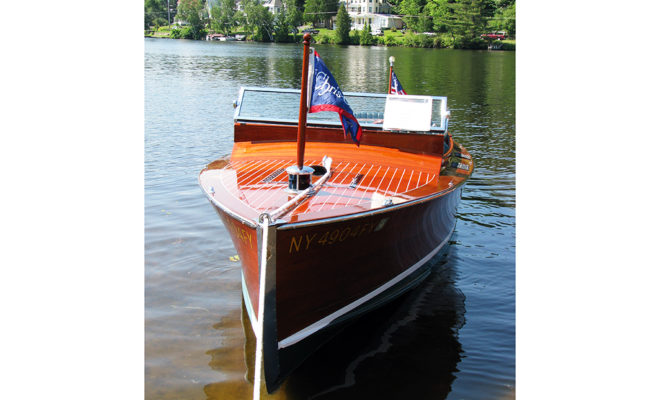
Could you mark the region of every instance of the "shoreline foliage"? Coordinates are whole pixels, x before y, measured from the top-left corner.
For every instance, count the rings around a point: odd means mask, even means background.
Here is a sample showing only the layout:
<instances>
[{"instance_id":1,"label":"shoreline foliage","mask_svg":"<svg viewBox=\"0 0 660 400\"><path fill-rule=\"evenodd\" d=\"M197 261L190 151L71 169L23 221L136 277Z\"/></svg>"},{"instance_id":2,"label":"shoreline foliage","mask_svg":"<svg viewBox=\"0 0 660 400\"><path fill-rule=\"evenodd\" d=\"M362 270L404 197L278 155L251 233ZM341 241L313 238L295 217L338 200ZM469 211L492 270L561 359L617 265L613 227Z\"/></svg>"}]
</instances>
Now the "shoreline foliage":
<instances>
[{"instance_id":1,"label":"shoreline foliage","mask_svg":"<svg viewBox=\"0 0 660 400\"><path fill-rule=\"evenodd\" d=\"M267 42L301 42L302 36L298 31L303 23L309 23L308 27L317 29L319 33L313 36L315 43L336 44L399 46L434 48L485 49L490 47L506 50L515 50L516 23L515 18L515 0L390 0L391 13L400 16L404 23L404 30L381 28L383 35L375 36L371 34L371 23L366 23L363 30L351 30L351 20L344 4L333 0L282 0L282 8L274 14L259 0L179 0L175 10L170 6L170 21L185 24L170 30L169 38L204 39L207 33L222 33L226 35L238 32L246 33L248 40ZM165 37L159 28L168 24L167 0L145 0L145 36ZM509 40L492 40L481 38L483 33L505 31Z\"/></svg>"},{"instance_id":2,"label":"shoreline foliage","mask_svg":"<svg viewBox=\"0 0 660 400\"><path fill-rule=\"evenodd\" d=\"M189 24L180 31L183 38L197 40L205 38L207 32L205 28L205 24L208 19L208 14L205 0L178 0L177 16Z\"/></svg>"}]
</instances>

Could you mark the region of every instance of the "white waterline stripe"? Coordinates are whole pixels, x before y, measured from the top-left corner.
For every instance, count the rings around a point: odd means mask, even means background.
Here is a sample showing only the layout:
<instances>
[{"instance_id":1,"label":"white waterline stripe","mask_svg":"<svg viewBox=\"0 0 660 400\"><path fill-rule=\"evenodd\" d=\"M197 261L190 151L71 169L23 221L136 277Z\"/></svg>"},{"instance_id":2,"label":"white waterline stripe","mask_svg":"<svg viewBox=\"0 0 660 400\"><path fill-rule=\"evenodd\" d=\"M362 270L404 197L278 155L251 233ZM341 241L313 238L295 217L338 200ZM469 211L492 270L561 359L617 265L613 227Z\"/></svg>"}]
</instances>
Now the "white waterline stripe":
<instances>
[{"instance_id":1,"label":"white waterline stripe","mask_svg":"<svg viewBox=\"0 0 660 400\"><path fill-rule=\"evenodd\" d=\"M338 310L292 335L278 342L278 349L285 348L298 342L329 325L334 320L349 312L380 294L405 278L415 271L429 260L447 243L453 232L453 228L444 240L434 249L430 253L415 264L388 282L373 291Z\"/></svg>"},{"instance_id":2,"label":"white waterline stripe","mask_svg":"<svg viewBox=\"0 0 660 400\"><path fill-rule=\"evenodd\" d=\"M242 293L246 304L245 304L251 324L252 329L256 336L255 326L257 322L249 295L249 294L245 280L245 278L241 270L242 289Z\"/></svg>"}]
</instances>

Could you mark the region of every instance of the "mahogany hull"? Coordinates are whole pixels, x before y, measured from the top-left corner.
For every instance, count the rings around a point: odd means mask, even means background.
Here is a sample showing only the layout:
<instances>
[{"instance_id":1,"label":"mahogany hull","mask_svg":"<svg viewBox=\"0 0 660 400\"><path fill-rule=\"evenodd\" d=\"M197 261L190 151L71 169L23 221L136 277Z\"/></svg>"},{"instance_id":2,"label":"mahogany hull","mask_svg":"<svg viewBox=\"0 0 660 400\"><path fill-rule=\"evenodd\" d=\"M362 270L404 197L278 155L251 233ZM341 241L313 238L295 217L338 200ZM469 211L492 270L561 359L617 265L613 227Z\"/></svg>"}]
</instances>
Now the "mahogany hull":
<instances>
[{"instance_id":1,"label":"mahogany hull","mask_svg":"<svg viewBox=\"0 0 660 400\"><path fill-rule=\"evenodd\" d=\"M299 223L273 224L269 232L269 242L273 244L268 269L274 278L274 284L268 288L265 312L271 323L266 325L264 334L270 341L270 346L265 345L264 351L272 356L266 357L264 366L267 386L270 392L317 347L329 338L348 321L390 300L415 286L428 274L429 258L446 249L455 225L457 207L461 194L461 185L449 191L409 202L343 217ZM213 204L230 234L242 261L243 291L252 325L257 323L259 293L259 259L261 227L248 225Z\"/></svg>"}]
</instances>

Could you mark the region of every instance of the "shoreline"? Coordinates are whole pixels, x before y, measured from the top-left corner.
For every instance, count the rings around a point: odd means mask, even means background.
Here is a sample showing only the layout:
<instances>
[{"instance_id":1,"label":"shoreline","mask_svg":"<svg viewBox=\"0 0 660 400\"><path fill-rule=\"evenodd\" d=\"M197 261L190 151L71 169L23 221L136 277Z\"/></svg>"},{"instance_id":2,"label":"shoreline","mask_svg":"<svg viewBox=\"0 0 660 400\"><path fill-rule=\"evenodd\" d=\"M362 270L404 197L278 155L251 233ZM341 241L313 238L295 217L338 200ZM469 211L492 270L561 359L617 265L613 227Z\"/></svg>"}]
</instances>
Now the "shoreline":
<instances>
[{"instance_id":1,"label":"shoreline","mask_svg":"<svg viewBox=\"0 0 660 400\"><path fill-rule=\"evenodd\" d=\"M515 39L504 39L506 40L481 41L480 46L470 47L433 46L435 45L425 46L408 45L404 43L395 43L389 44L380 42L366 45L362 44L356 44L350 43L345 45L353 45L369 47L397 47L420 48L446 49L469 50L511 51L516 51L516 43ZM153 34L146 34L146 30L143 38L170 39L177 40L181 38L172 38L170 35L170 31L151 31ZM242 42L267 43L278 43L276 42L260 42L246 39ZM333 44L322 39L321 41L313 41L319 44ZM422 33L412 34L420 38L426 35ZM301 43L297 40L281 43ZM327 34L322 36L322 38L327 37ZM197 41L208 41L201 39ZM187 40L196 40L194 39L184 39Z\"/></svg>"}]
</instances>

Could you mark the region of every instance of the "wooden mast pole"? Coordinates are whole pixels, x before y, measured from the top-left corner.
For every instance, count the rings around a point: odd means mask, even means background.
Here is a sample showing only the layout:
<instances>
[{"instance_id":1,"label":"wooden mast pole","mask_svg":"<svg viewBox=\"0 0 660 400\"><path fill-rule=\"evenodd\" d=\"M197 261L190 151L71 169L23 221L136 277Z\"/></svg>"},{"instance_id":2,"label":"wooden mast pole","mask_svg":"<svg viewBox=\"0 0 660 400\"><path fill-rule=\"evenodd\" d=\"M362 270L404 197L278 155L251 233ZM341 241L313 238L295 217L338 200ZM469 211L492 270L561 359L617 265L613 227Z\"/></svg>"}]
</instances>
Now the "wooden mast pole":
<instances>
[{"instance_id":1,"label":"wooden mast pole","mask_svg":"<svg viewBox=\"0 0 660 400\"><path fill-rule=\"evenodd\" d=\"M303 37L304 50L303 53L303 65L299 114L297 137L297 156L296 165L289 166L286 170L289 176L288 191L292 193L298 193L308 188L311 184L311 176L314 171L312 168L304 165L305 134L308 108L307 104L309 63L309 56L311 35L307 32Z\"/></svg>"},{"instance_id":2,"label":"wooden mast pole","mask_svg":"<svg viewBox=\"0 0 660 400\"><path fill-rule=\"evenodd\" d=\"M307 95L309 60L309 48L311 39L311 35L309 33L305 33L303 37L303 43L304 47L303 56L303 65L301 89L298 130L297 135L297 165L299 170L303 170L305 142L305 133L307 114L308 110L307 105Z\"/></svg>"}]
</instances>

